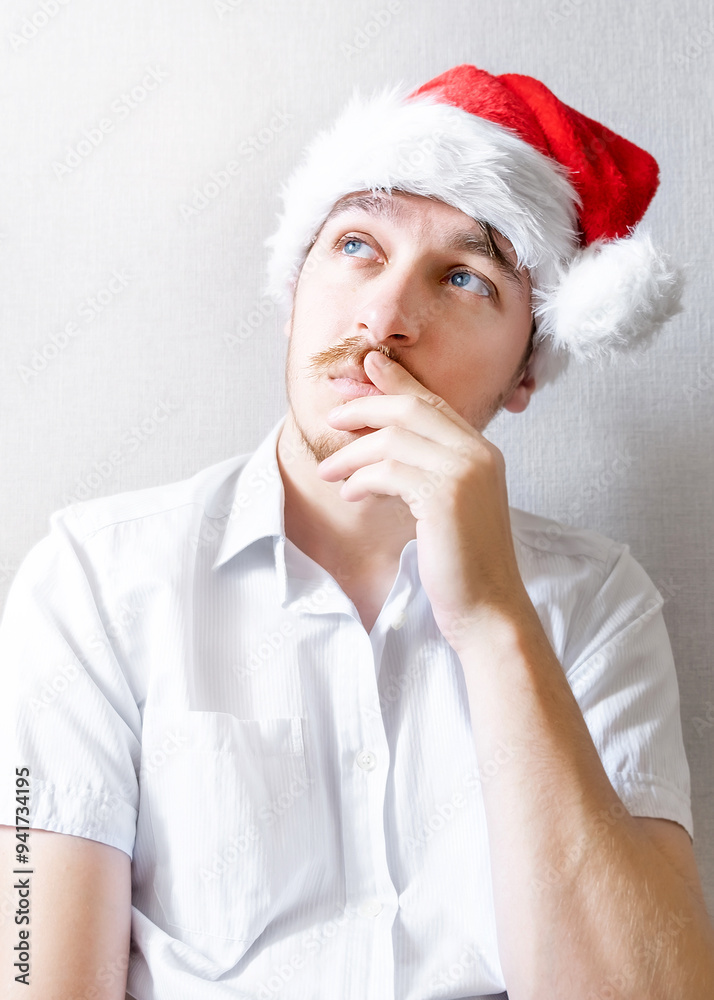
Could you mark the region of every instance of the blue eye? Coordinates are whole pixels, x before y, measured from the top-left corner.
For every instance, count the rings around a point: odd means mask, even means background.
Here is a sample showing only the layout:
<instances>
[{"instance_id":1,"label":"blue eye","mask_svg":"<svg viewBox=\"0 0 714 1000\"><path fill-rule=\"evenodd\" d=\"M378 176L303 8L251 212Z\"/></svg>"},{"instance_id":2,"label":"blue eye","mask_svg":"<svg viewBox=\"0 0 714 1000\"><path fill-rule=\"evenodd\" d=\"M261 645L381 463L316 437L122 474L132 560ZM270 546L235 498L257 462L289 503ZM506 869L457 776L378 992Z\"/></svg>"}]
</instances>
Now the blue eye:
<instances>
[{"instance_id":1,"label":"blue eye","mask_svg":"<svg viewBox=\"0 0 714 1000\"><path fill-rule=\"evenodd\" d=\"M347 249L349 248L347 247L356 246L368 247L368 244L363 241L356 238L350 238L344 241L340 241L341 245L341 249L346 251L349 256L357 256L357 253Z\"/></svg>"},{"instance_id":2,"label":"blue eye","mask_svg":"<svg viewBox=\"0 0 714 1000\"><path fill-rule=\"evenodd\" d=\"M492 294L489 286L483 280L473 273L466 271L458 271L450 276L449 281L453 278L464 277L473 280L477 284L468 289L466 284L459 284L453 287L465 288L475 292L477 295L488 296Z\"/></svg>"}]
</instances>

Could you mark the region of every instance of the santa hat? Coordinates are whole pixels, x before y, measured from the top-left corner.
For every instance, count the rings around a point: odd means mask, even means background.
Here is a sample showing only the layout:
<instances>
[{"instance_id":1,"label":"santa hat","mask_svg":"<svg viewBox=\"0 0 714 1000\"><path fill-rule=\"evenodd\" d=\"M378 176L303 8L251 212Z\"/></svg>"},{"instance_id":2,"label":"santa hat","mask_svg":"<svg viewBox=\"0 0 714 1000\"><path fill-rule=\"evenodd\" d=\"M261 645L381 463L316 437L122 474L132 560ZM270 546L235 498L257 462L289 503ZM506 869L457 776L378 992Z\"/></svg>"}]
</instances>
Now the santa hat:
<instances>
[{"instance_id":1,"label":"santa hat","mask_svg":"<svg viewBox=\"0 0 714 1000\"><path fill-rule=\"evenodd\" d=\"M438 199L497 229L512 243L519 265L530 269L536 332L530 368L538 388L562 372L570 359L598 361L643 344L670 317L681 311L682 274L638 225L658 186L658 165L649 153L561 102L545 85L532 77L510 73L496 76L467 64L455 67L409 93L403 82L365 99L355 92L332 128L320 132L281 191L284 209L276 232L265 241L270 250L265 293L289 308L299 271L316 236L335 202L349 193L392 189Z\"/></svg>"}]
</instances>

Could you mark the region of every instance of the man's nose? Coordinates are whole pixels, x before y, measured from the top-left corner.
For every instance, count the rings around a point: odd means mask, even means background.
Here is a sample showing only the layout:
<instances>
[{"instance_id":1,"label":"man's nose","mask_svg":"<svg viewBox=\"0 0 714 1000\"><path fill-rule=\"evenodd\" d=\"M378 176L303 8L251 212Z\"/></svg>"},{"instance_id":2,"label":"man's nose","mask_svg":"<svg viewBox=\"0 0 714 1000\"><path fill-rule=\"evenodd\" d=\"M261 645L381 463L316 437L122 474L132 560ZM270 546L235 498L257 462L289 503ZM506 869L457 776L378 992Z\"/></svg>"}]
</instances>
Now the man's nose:
<instances>
[{"instance_id":1,"label":"man's nose","mask_svg":"<svg viewBox=\"0 0 714 1000\"><path fill-rule=\"evenodd\" d=\"M357 311L355 319L358 333L375 345L392 341L405 346L418 341L429 323L433 323L439 312L437 298L428 291L425 277L413 268L403 267L381 275L371 282Z\"/></svg>"}]
</instances>

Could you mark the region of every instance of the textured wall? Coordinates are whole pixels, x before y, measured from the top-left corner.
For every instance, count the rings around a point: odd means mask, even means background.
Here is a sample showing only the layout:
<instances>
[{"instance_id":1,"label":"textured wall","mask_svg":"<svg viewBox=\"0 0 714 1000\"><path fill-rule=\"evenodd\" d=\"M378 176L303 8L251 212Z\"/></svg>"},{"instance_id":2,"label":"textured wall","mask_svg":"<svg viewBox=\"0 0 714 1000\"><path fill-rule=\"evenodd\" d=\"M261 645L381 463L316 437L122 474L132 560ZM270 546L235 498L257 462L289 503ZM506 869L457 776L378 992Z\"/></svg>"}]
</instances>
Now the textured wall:
<instances>
[{"instance_id":1,"label":"textured wall","mask_svg":"<svg viewBox=\"0 0 714 1000\"><path fill-rule=\"evenodd\" d=\"M0 527L0 605L20 560L47 529L48 514L71 501L181 479L220 459L251 450L285 409L283 370L286 343L271 303L261 297L265 238L274 228L278 189L308 139L334 116L357 82L367 90L401 78L415 85L460 62L542 78L561 99L653 152L661 166L662 186L647 216L654 237L690 264L686 307L646 355L601 372L570 371L560 385L544 389L524 415L501 415L490 432L507 457L511 503L627 541L662 592L680 679L683 726L692 773L697 858L714 913L714 684L711 671L714 457L711 442L714 379L711 227L712 181L706 135L711 136L714 21L704 0L624 4L609 0L445 0L354 0L350 3L229 0L5 0L0 13L2 128L0 231L2 512ZM202 201L195 194L222 171L225 186Z\"/></svg>"}]
</instances>

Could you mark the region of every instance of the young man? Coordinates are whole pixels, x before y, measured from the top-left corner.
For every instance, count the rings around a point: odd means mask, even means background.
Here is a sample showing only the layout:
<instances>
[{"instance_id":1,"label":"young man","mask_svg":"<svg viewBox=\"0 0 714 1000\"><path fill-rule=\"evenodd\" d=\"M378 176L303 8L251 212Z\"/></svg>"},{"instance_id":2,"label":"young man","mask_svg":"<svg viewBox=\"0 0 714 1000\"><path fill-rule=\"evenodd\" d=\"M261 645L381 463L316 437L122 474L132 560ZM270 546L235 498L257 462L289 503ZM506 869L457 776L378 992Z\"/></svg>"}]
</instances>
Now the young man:
<instances>
[{"instance_id":1,"label":"young man","mask_svg":"<svg viewBox=\"0 0 714 1000\"><path fill-rule=\"evenodd\" d=\"M398 89L350 106L332 131L321 133L284 192L285 212L272 244L269 287L288 304L287 412L252 455L229 459L183 482L75 505L52 515L50 534L28 555L13 584L0 633L4 688L2 812L6 873L30 847L33 911L30 941L3 925L4 953L31 954L28 996L135 998L410 998L508 996L511 1000L706 996L714 984L714 940L691 847L692 822L675 671L657 590L623 544L509 508L503 457L482 434L499 408L522 412L535 389L562 371L570 358L596 358L645 338L678 308L679 278L636 226L655 191L658 170L650 155L567 107L537 81L459 66L409 95ZM15 840L15 779L29 837Z\"/></svg>"}]
</instances>

